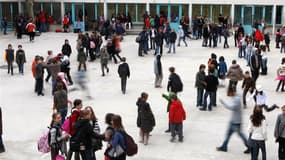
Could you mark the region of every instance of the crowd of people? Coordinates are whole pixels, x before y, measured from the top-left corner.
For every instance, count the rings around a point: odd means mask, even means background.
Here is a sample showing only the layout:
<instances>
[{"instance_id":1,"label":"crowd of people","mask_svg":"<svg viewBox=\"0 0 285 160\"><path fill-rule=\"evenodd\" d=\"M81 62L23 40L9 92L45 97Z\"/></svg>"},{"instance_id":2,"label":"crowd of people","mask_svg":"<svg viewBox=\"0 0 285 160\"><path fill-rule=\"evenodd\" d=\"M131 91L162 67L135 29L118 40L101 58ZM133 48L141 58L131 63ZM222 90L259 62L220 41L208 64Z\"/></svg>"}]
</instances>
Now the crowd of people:
<instances>
[{"instance_id":1,"label":"crowd of people","mask_svg":"<svg viewBox=\"0 0 285 160\"><path fill-rule=\"evenodd\" d=\"M263 113L263 109L268 112L280 107L275 104L268 106L266 92L262 89L262 85L257 83L260 74L267 75L267 57L270 50L270 36L258 27L254 28L253 35L246 35L241 24L235 31L234 38L237 49L237 58L244 58L249 68L243 70L236 60L232 60L230 67L228 68L225 58L212 53L210 58L199 66L195 81L197 92L196 106L201 111L211 111L217 108L217 92L220 86L224 87L228 78L227 96L231 99L230 103L220 98L220 103L233 112L224 142L216 150L227 152L230 138L234 131L238 133L246 147L245 153L251 153L251 160L257 160L259 148L262 150L262 158L266 160L266 152L265 141L267 140L266 119ZM51 76L51 84L53 100L53 113L48 135L48 143L52 160L56 160L60 156L64 156L70 160L74 154L75 159L94 160L96 151L102 149L102 141L107 141L107 147L104 154L106 160L125 160L128 149L125 130L122 123L122 116L111 113L106 113L105 122L108 126L103 133L97 121L96 115L91 106L83 107L83 101L79 98L72 102L68 97L69 89L73 82L70 72L72 50L68 39L66 39L59 54L54 55L52 51L48 51L46 58L38 55L33 59L32 71L35 82L35 93L39 96L45 96L43 89L44 81L48 82ZM86 97L92 99L91 95L86 84L87 61L93 62L100 57L102 77L109 73L108 63L113 60L116 65L120 62L117 72L121 80L121 91L125 96L127 80L130 76L130 68L125 57L120 57L122 34L123 23L130 29L132 25L131 17L119 14L118 16L106 21L102 20L103 28L101 32L83 33L79 31L76 46L78 67L76 80L82 90L86 92ZM162 88L163 70L162 56L164 47L169 48L168 53L176 53L176 39L179 47L182 40L187 48L186 37L190 37L189 32L189 17L183 17L180 22L178 33L170 27L168 20L163 14L152 17L146 13L143 17L145 22L143 30L135 40L139 44L138 55L143 56L147 54L150 49L154 49L154 71L155 77L154 88ZM168 124L166 133L171 132L170 142L175 142L178 135L178 142L184 142L183 127L183 122L186 118L186 113L178 94L183 91L183 83L179 75L175 71L175 67L170 67L167 88L168 94L161 94L167 100ZM202 47L217 47L218 42L221 42L221 36L224 36L224 48L229 48L227 40L230 35L227 18L220 15L218 24L210 23L202 17L198 17L193 20L192 30L194 39L202 39ZM149 144L150 133L156 125L155 117L148 102L148 93L142 92L137 101L137 122L140 138L139 142L145 145ZM8 65L8 74L13 75L13 63L15 59L19 67L19 73L24 75L25 52L22 45L19 45L14 59L14 50L10 43L4 55ZM278 155L280 160L285 158L285 122L285 106L280 106L283 112L277 118L274 135L279 145ZM242 117L242 108L247 108L247 102L252 99L255 103L252 114L249 118L248 137L241 131ZM277 77L279 81L276 92L281 88L284 92L285 76L285 58L283 58L280 66L277 71ZM281 42L280 52L285 51L285 26L276 32L276 48L279 48ZM34 32L36 26L30 22L26 25L29 32ZM243 94L241 96L237 91L238 82L242 81ZM67 15L63 21L65 30L68 28L69 21ZM103 44L102 34L105 36L106 44ZM41 30L45 31L45 26L40 25ZM0 131L0 152L2 140ZM67 112L70 105L72 109L70 113ZM33 40L32 33L29 40ZM46 71L47 77L43 78ZM66 146L69 140L69 147ZM31 29L29 25L35 27ZM248 92L252 95L247 96Z\"/></svg>"}]
</instances>

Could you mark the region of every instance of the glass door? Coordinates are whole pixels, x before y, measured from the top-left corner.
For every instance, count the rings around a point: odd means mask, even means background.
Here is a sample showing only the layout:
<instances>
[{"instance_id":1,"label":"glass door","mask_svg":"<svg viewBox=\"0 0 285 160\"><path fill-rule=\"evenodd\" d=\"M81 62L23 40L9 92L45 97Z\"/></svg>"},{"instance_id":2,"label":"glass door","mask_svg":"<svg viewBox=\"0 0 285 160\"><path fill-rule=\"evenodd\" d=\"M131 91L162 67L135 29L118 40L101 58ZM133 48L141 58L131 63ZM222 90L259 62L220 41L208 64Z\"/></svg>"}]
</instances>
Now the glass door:
<instances>
[{"instance_id":1,"label":"glass door","mask_svg":"<svg viewBox=\"0 0 285 160\"><path fill-rule=\"evenodd\" d=\"M244 23L242 24L247 25L252 25L253 22L252 17L252 7L244 7Z\"/></svg>"}]
</instances>

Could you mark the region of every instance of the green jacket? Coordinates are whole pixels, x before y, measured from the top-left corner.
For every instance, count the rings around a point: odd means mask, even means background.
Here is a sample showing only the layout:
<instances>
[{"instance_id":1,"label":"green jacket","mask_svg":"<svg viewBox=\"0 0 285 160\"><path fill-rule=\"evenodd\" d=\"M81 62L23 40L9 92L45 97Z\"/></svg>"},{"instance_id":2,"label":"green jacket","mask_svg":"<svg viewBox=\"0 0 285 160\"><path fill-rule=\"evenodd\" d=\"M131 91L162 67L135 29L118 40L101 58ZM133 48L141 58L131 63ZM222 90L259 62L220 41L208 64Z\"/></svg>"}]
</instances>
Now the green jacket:
<instances>
[{"instance_id":1,"label":"green jacket","mask_svg":"<svg viewBox=\"0 0 285 160\"><path fill-rule=\"evenodd\" d=\"M176 94L172 92L168 92L170 93L168 95L164 94L162 94L162 97L166 99L168 102L167 108L167 112L169 112L170 107L171 103L172 100L174 95ZM178 101L180 101L179 98Z\"/></svg>"}]
</instances>

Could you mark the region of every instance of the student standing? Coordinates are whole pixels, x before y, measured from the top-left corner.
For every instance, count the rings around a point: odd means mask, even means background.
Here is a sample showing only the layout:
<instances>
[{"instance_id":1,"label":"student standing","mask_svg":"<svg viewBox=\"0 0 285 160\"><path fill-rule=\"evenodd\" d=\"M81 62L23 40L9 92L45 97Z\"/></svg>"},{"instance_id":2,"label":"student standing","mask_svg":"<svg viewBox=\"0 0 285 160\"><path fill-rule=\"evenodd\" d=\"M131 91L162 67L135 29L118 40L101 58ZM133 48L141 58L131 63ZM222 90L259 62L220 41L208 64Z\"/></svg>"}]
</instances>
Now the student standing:
<instances>
[{"instance_id":1,"label":"student standing","mask_svg":"<svg viewBox=\"0 0 285 160\"><path fill-rule=\"evenodd\" d=\"M35 24L32 23L32 20L30 20L30 22L26 25L26 29L29 35L30 41L31 43L34 39L35 35L35 31L36 27Z\"/></svg>"},{"instance_id":2,"label":"student standing","mask_svg":"<svg viewBox=\"0 0 285 160\"><path fill-rule=\"evenodd\" d=\"M255 88L255 82L253 78L251 77L249 72L247 71L246 70L244 77L243 84L242 82L243 96L243 104L245 109L247 106L246 100L246 96L248 92L248 91L252 94Z\"/></svg>"},{"instance_id":3,"label":"student standing","mask_svg":"<svg viewBox=\"0 0 285 160\"><path fill-rule=\"evenodd\" d=\"M24 63L26 63L26 58L24 50L22 49L22 45L18 45L18 50L16 52L16 63L18 64L19 72L20 74L24 75Z\"/></svg>"},{"instance_id":4,"label":"student standing","mask_svg":"<svg viewBox=\"0 0 285 160\"><path fill-rule=\"evenodd\" d=\"M130 71L129 66L126 62L126 58L124 57L122 57L122 61L118 68L118 73L121 79L121 90L124 95L126 91L127 78L131 77L130 76Z\"/></svg>"},{"instance_id":5,"label":"student standing","mask_svg":"<svg viewBox=\"0 0 285 160\"><path fill-rule=\"evenodd\" d=\"M205 81L206 77L205 70L206 66L203 64L201 64L199 68L199 70L196 74L196 77L195 86L197 89L197 98L196 105L197 107L202 106L203 106L203 98L204 90L206 86L206 82Z\"/></svg>"},{"instance_id":6,"label":"student standing","mask_svg":"<svg viewBox=\"0 0 285 160\"><path fill-rule=\"evenodd\" d=\"M174 67L170 67L169 70L170 74L168 80L167 91L170 92L170 91L175 93L176 95L178 92L182 92L183 88L183 84L181 80L179 75L175 73L175 69Z\"/></svg>"},{"instance_id":7,"label":"student standing","mask_svg":"<svg viewBox=\"0 0 285 160\"><path fill-rule=\"evenodd\" d=\"M13 75L13 69L14 55L14 49L12 49L12 45L10 43L8 46L8 49L5 50L5 54L4 57L7 62L8 66L8 75L10 72L11 69L11 75Z\"/></svg>"},{"instance_id":8,"label":"student standing","mask_svg":"<svg viewBox=\"0 0 285 160\"><path fill-rule=\"evenodd\" d=\"M171 48L173 48L173 53L175 53L175 44L177 37L177 35L175 31L173 30L175 29L172 29L170 34L169 37L169 43L170 41L169 49L168 53L171 53Z\"/></svg>"},{"instance_id":9,"label":"student standing","mask_svg":"<svg viewBox=\"0 0 285 160\"><path fill-rule=\"evenodd\" d=\"M41 57L37 60L37 64L35 66L35 72L36 86L35 84L36 88L36 90L38 97L39 95L44 96L43 92L42 94L43 86L43 76L44 70L43 57Z\"/></svg>"},{"instance_id":10,"label":"student standing","mask_svg":"<svg viewBox=\"0 0 285 160\"><path fill-rule=\"evenodd\" d=\"M262 160L266 160L266 149L265 142L267 139L267 130L265 117L262 112L262 108L259 107L261 106L255 106L253 113L250 118L248 129L249 132L252 145L251 148L251 159L253 160L257 160L258 158L258 154L260 148L262 152Z\"/></svg>"}]
</instances>

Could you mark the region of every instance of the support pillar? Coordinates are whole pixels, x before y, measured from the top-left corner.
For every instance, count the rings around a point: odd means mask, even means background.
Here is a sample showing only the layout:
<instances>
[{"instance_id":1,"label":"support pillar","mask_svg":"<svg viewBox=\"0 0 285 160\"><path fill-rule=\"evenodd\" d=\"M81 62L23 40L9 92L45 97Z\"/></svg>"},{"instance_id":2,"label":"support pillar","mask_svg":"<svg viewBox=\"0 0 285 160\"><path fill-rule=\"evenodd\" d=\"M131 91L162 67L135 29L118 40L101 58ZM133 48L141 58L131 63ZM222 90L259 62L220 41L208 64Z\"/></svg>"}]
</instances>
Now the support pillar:
<instances>
[{"instance_id":1,"label":"support pillar","mask_svg":"<svg viewBox=\"0 0 285 160\"><path fill-rule=\"evenodd\" d=\"M148 13L149 15L150 13L150 5L148 1L146 4L146 10Z\"/></svg>"},{"instance_id":2,"label":"support pillar","mask_svg":"<svg viewBox=\"0 0 285 160\"><path fill-rule=\"evenodd\" d=\"M18 0L18 8L19 14L23 14L23 8L20 0Z\"/></svg>"},{"instance_id":3,"label":"support pillar","mask_svg":"<svg viewBox=\"0 0 285 160\"><path fill-rule=\"evenodd\" d=\"M64 0L61 0L60 4L61 10L61 19L63 20L65 12Z\"/></svg>"},{"instance_id":4,"label":"support pillar","mask_svg":"<svg viewBox=\"0 0 285 160\"><path fill-rule=\"evenodd\" d=\"M235 7L233 3L232 2L231 9L231 24L233 27L234 23L235 11L234 13Z\"/></svg>"},{"instance_id":5,"label":"support pillar","mask_svg":"<svg viewBox=\"0 0 285 160\"><path fill-rule=\"evenodd\" d=\"M192 3L189 3L188 14L190 21L190 26L192 26L192 19L193 21L192 12Z\"/></svg>"},{"instance_id":6,"label":"support pillar","mask_svg":"<svg viewBox=\"0 0 285 160\"><path fill-rule=\"evenodd\" d=\"M272 26L272 35L275 35L276 21L276 4L273 5L272 18L272 22L271 20Z\"/></svg>"},{"instance_id":7,"label":"support pillar","mask_svg":"<svg viewBox=\"0 0 285 160\"><path fill-rule=\"evenodd\" d=\"M107 4L106 0L104 0L104 6L103 4L104 14L104 19L107 20Z\"/></svg>"},{"instance_id":8,"label":"support pillar","mask_svg":"<svg viewBox=\"0 0 285 160\"><path fill-rule=\"evenodd\" d=\"M282 10L282 24L285 24L285 5L283 5Z\"/></svg>"}]
</instances>

